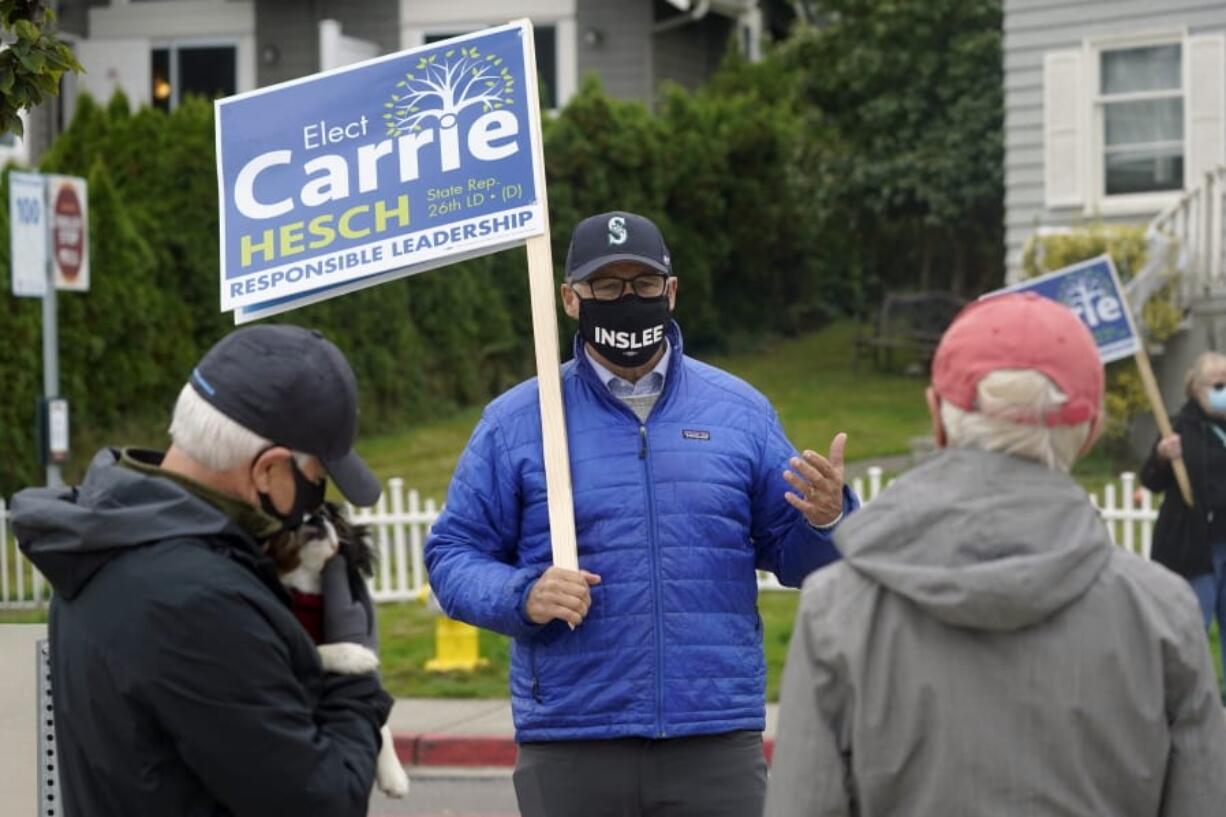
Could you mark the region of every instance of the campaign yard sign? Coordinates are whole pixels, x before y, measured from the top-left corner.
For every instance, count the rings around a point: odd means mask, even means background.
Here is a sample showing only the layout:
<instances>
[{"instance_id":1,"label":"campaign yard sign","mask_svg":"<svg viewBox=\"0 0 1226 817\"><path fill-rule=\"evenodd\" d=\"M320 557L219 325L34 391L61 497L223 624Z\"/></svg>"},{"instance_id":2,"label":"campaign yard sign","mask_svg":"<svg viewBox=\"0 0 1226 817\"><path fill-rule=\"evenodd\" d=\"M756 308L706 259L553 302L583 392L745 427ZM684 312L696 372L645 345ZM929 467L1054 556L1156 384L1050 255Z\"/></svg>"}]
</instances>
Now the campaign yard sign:
<instances>
[{"instance_id":1,"label":"campaign yard sign","mask_svg":"<svg viewBox=\"0 0 1226 817\"><path fill-rule=\"evenodd\" d=\"M216 135L220 208L221 310L234 310L239 323L436 267L514 246L545 232L544 200L536 185L540 135L539 111L529 101L537 92L529 22L521 21L216 101Z\"/></svg>"},{"instance_id":2,"label":"campaign yard sign","mask_svg":"<svg viewBox=\"0 0 1226 817\"><path fill-rule=\"evenodd\" d=\"M983 296L990 297L1008 292L1034 292L1044 297L1061 302L1073 310L1092 332L1104 364L1137 354L1141 347L1139 338L1126 298L1110 255L1103 255Z\"/></svg>"}]
</instances>

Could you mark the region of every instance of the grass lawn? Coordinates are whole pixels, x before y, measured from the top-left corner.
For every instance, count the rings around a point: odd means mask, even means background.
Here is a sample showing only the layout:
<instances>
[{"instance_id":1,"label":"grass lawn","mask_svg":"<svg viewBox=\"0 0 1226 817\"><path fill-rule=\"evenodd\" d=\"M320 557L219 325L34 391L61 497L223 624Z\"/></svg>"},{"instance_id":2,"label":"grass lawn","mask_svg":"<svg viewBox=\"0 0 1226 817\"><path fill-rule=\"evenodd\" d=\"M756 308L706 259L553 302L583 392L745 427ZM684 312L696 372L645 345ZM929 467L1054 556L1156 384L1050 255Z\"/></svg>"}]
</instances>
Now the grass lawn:
<instances>
[{"instance_id":1,"label":"grass lawn","mask_svg":"<svg viewBox=\"0 0 1226 817\"><path fill-rule=\"evenodd\" d=\"M856 330L854 323L838 322L815 334L767 343L754 353L703 359L743 378L771 398L794 445L826 452L833 435L842 430L849 434L847 457L851 460L908 452L910 438L927 433L928 423L923 397L925 379L875 371L867 362L857 373L851 367L852 339ZM413 427L396 434L360 438L357 448L382 480L397 476L423 496L442 501L456 461L480 415L480 408L466 410L448 419Z\"/></svg>"},{"instance_id":2,"label":"grass lawn","mask_svg":"<svg viewBox=\"0 0 1226 817\"><path fill-rule=\"evenodd\" d=\"M842 321L810 335L766 343L754 353L707 359L713 364L743 377L772 400L794 445L825 451L835 432L849 433L847 456L851 460L908 452L911 438L928 432L928 420L923 398L925 379L876 371L867 362L857 373L850 365L855 325ZM481 653L490 659L490 667L473 673L440 675L425 672L423 665L433 654L434 616L420 603L382 605L379 610L385 682L396 696L457 697L498 697L506 695L507 639L489 632L480 633ZM473 407L450 418L413 427L396 434L360 438L358 449L381 478L401 477L407 486L441 502L454 465L481 412ZM760 598L769 675L769 698L775 700L793 621L797 594L771 591ZM1089 490L1098 490L1118 473L1118 465L1099 455L1079 466L1077 476ZM0 611L0 624L43 620L42 611Z\"/></svg>"},{"instance_id":3,"label":"grass lawn","mask_svg":"<svg viewBox=\"0 0 1226 817\"><path fill-rule=\"evenodd\" d=\"M434 616L418 603L380 606L380 631L385 685L396 697L506 697L507 691L508 638L484 630L480 634L481 655L490 659L490 667L471 673L428 673L423 668L425 661L433 655ZM777 701L779 684L793 625L798 594L793 592L776 591L761 594L759 604L764 626L764 640L768 669L768 699Z\"/></svg>"}]
</instances>

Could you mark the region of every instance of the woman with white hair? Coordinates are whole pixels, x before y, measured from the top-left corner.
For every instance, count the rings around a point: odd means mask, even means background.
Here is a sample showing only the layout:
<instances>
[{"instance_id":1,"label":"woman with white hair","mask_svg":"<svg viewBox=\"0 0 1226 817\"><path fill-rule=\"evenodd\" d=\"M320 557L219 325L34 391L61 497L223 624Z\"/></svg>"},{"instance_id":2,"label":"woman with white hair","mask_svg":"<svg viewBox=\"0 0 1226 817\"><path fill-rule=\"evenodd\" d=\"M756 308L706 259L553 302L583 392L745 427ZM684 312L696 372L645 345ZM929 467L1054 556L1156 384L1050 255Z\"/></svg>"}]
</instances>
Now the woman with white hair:
<instances>
[{"instance_id":1,"label":"woman with white hair","mask_svg":"<svg viewBox=\"0 0 1226 817\"><path fill-rule=\"evenodd\" d=\"M1207 630L1216 616L1220 635L1226 639L1226 356L1209 350L1198 357L1186 376L1187 401L1173 420L1174 434L1157 441L1141 472L1141 481L1149 490L1165 492L1153 536L1153 559L1188 579L1196 593ZM1175 486L1171 461L1182 456L1186 462L1192 489L1194 505L1190 509Z\"/></svg>"}]
</instances>

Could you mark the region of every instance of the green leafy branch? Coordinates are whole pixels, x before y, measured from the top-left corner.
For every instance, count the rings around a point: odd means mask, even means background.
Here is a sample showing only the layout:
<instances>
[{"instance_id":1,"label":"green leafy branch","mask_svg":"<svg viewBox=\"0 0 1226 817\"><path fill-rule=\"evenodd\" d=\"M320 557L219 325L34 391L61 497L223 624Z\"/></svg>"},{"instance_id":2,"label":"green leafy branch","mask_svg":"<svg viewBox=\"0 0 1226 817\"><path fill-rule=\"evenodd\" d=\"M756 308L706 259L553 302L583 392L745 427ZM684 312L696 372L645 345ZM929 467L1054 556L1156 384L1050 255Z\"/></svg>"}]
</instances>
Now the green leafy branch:
<instances>
[{"instance_id":1,"label":"green leafy branch","mask_svg":"<svg viewBox=\"0 0 1226 817\"><path fill-rule=\"evenodd\" d=\"M58 95L60 79L65 71L80 73L83 69L67 44L58 37L54 29L55 14L43 0L0 0L0 29L16 37L0 53L0 133L13 132L22 136L24 129L19 113L42 103L46 96Z\"/></svg>"}]
</instances>

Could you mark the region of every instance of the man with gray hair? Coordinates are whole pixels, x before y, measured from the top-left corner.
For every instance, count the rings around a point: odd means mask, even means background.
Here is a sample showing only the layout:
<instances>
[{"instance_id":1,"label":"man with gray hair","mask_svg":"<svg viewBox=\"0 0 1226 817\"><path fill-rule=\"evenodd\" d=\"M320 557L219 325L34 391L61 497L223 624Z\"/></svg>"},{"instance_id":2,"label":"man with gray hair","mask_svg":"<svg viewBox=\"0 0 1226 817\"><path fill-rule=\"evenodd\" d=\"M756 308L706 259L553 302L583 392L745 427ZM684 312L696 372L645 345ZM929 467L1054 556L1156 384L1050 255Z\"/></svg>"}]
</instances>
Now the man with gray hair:
<instances>
[{"instance_id":1,"label":"man with gray hair","mask_svg":"<svg viewBox=\"0 0 1226 817\"><path fill-rule=\"evenodd\" d=\"M161 817L165 815L365 815L374 774L381 730L392 703L374 675L338 676L323 673L314 643L296 619L263 542L296 526L323 502L327 474L351 501L366 506L378 499L380 484L353 450L358 407L355 377L341 352L318 333L291 326L253 326L227 335L204 356L179 395L170 429L172 444L167 453L107 448L97 454L79 488L27 489L13 499L13 525L22 549L54 585L49 624L57 751L64 813L86 817ZM324 640L374 642L374 620L363 588L346 581L344 560L334 557L324 578Z\"/></svg>"},{"instance_id":2,"label":"man with gray hair","mask_svg":"<svg viewBox=\"0 0 1226 817\"><path fill-rule=\"evenodd\" d=\"M904 475L835 532L843 563L812 575L804 587L783 680L780 728L766 804L766 817L913 817L917 815L1112 815L1116 817L1199 817L1220 813L1226 800L1226 729L1195 599L1185 583L1167 570L1113 546L1098 513L1067 471L1093 443L1101 420L1104 378L1094 339L1070 309L1032 294L991 297L970 306L952 323L936 352L928 401L940 454Z\"/></svg>"}]
</instances>

